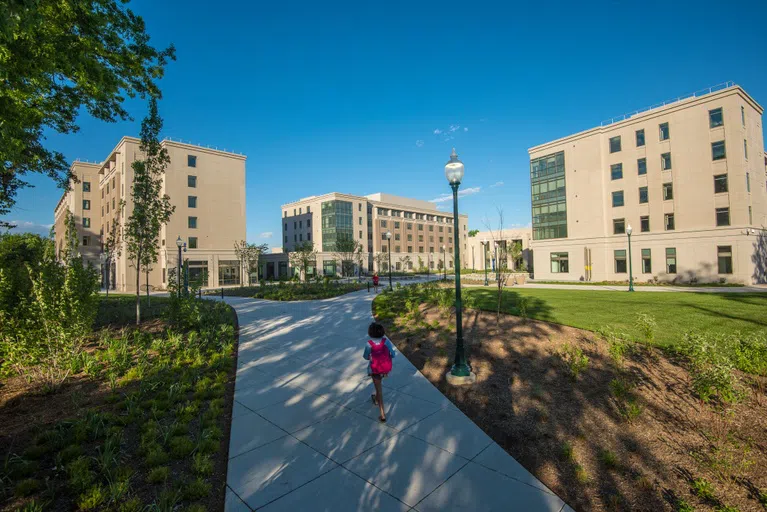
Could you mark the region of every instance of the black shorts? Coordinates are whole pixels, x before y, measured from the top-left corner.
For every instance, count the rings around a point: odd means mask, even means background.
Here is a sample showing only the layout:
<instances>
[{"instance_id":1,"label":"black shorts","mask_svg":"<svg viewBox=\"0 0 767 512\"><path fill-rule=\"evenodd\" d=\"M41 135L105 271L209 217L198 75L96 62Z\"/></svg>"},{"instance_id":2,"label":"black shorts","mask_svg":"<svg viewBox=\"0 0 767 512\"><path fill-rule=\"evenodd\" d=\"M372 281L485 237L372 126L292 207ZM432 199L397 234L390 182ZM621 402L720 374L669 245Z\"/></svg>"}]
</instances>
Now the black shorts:
<instances>
[{"instance_id":1,"label":"black shorts","mask_svg":"<svg viewBox=\"0 0 767 512\"><path fill-rule=\"evenodd\" d=\"M374 379L382 379L386 377L388 377L388 373L381 373L377 374L370 374L370 376Z\"/></svg>"}]
</instances>

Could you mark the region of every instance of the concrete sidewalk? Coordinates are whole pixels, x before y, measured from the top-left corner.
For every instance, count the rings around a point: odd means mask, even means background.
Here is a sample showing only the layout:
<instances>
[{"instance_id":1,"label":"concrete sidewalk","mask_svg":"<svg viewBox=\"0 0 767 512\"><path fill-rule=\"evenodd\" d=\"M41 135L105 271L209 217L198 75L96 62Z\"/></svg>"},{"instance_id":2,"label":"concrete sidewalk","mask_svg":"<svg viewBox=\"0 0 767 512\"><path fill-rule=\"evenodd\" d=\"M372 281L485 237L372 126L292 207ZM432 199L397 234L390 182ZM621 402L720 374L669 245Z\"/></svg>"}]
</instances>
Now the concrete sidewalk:
<instances>
[{"instance_id":1,"label":"concrete sidewalk","mask_svg":"<svg viewBox=\"0 0 767 512\"><path fill-rule=\"evenodd\" d=\"M240 342L228 465L226 510L311 511L345 512L364 511L563 511L571 509L504 451L436 389L405 357L398 353L391 376L384 381L388 423L381 425L370 399L372 387L366 373L367 362L361 357L371 316L373 294L363 291L324 301L275 302L229 297L225 300L236 308L240 324Z\"/></svg>"}]
</instances>

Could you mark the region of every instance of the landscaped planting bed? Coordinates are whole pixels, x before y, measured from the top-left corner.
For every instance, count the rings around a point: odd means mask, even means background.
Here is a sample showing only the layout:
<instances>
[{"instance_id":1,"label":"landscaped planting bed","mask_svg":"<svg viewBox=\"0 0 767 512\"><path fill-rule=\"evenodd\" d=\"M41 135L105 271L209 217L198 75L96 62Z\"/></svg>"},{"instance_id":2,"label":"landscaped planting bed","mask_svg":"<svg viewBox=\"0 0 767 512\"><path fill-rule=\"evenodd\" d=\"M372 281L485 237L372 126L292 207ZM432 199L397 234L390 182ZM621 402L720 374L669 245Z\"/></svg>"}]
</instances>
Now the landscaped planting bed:
<instances>
[{"instance_id":1,"label":"landscaped planting bed","mask_svg":"<svg viewBox=\"0 0 767 512\"><path fill-rule=\"evenodd\" d=\"M46 391L23 376L8 377L0 380L0 510L223 510L237 337L236 316L230 306L205 300L185 299L172 308L168 299L152 298L155 318L133 328L135 298L113 297L100 300L101 324L94 332L84 352L71 362L71 376L59 389ZM167 320L164 311L172 315L173 320Z\"/></svg>"},{"instance_id":2,"label":"landscaped planting bed","mask_svg":"<svg viewBox=\"0 0 767 512\"><path fill-rule=\"evenodd\" d=\"M330 281L326 283L284 283L250 287L232 288L224 289L224 294L228 296L237 296L279 301L317 300L331 298L368 288L368 283L343 283L335 281Z\"/></svg>"},{"instance_id":3,"label":"landscaped planting bed","mask_svg":"<svg viewBox=\"0 0 767 512\"><path fill-rule=\"evenodd\" d=\"M683 336L671 351L655 347L659 326L651 316L622 311L633 320L631 334L605 324L601 334L513 315L470 309L464 312L464 337L477 384L464 388L447 386L445 376L454 360L455 336L454 297L449 290L419 285L379 295L373 304L374 315L383 323L396 346L427 378L521 464L578 511L605 510L728 510L755 511L767 508L767 378L738 371L738 354L752 362L751 370L763 372L767 354L764 331L726 337L704 332ZM505 304L529 314L534 303ZM479 305L471 294L467 294L468 307ZM557 316L556 306L548 314Z\"/></svg>"}]
</instances>

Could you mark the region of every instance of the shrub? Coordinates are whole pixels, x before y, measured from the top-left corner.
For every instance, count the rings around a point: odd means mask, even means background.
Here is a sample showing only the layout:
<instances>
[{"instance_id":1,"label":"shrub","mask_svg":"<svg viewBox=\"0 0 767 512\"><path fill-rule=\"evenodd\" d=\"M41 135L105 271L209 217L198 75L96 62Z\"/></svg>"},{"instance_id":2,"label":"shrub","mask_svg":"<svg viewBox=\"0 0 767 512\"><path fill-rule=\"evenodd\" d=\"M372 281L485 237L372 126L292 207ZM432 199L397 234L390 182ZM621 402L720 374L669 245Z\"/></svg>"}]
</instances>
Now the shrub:
<instances>
[{"instance_id":1,"label":"shrub","mask_svg":"<svg viewBox=\"0 0 767 512\"><path fill-rule=\"evenodd\" d=\"M565 460L572 461L574 460L574 450L572 444L566 441L562 443L561 450L562 456Z\"/></svg>"},{"instance_id":2,"label":"shrub","mask_svg":"<svg viewBox=\"0 0 767 512\"><path fill-rule=\"evenodd\" d=\"M210 493L211 489L211 485L201 478L197 478L187 483L184 486L182 490L183 498L186 500L196 500L207 497Z\"/></svg>"},{"instance_id":3,"label":"shrub","mask_svg":"<svg viewBox=\"0 0 767 512\"><path fill-rule=\"evenodd\" d=\"M210 456L198 453L194 455L192 467L193 471L197 474L203 476L209 476L213 471L213 463Z\"/></svg>"},{"instance_id":4,"label":"shrub","mask_svg":"<svg viewBox=\"0 0 767 512\"><path fill-rule=\"evenodd\" d=\"M686 501L682 499L678 499L676 502L676 511L679 512L695 512L695 508Z\"/></svg>"},{"instance_id":5,"label":"shrub","mask_svg":"<svg viewBox=\"0 0 767 512\"><path fill-rule=\"evenodd\" d=\"M188 506L184 509L184 512L206 512L208 508L200 504L196 503Z\"/></svg>"},{"instance_id":6,"label":"shrub","mask_svg":"<svg viewBox=\"0 0 767 512\"><path fill-rule=\"evenodd\" d=\"M599 452L599 460L605 467L610 468L616 468L618 465L618 457L613 451L605 449Z\"/></svg>"},{"instance_id":7,"label":"shrub","mask_svg":"<svg viewBox=\"0 0 767 512\"><path fill-rule=\"evenodd\" d=\"M713 485L708 481L702 478L699 478L694 480L691 484L692 492L700 498L706 501L712 502L716 500L715 489Z\"/></svg>"},{"instance_id":8,"label":"shrub","mask_svg":"<svg viewBox=\"0 0 767 512\"><path fill-rule=\"evenodd\" d=\"M654 334L657 327L657 323L652 315L644 313L640 313L636 315L635 325L637 329L644 337L644 341L650 344L654 343Z\"/></svg>"},{"instance_id":9,"label":"shrub","mask_svg":"<svg viewBox=\"0 0 767 512\"><path fill-rule=\"evenodd\" d=\"M735 403L740 397L740 383L734 372L734 367L727 354L727 346L731 338L721 336L687 333L680 346L680 350L687 358L689 362L693 391L704 403L716 399L724 403Z\"/></svg>"},{"instance_id":10,"label":"shrub","mask_svg":"<svg viewBox=\"0 0 767 512\"><path fill-rule=\"evenodd\" d=\"M148 473L147 478L147 482L154 484L164 482L168 479L170 472L169 467L165 466L159 466L154 468Z\"/></svg>"},{"instance_id":11,"label":"shrub","mask_svg":"<svg viewBox=\"0 0 767 512\"><path fill-rule=\"evenodd\" d=\"M737 335L738 339L733 348L733 357L735 365L741 370L748 373L764 376L767 376L767 334L763 332L757 332L744 337Z\"/></svg>"},{"instance_id":12,"label":"shrub","mask_svg":"<svg viewBox=\"0 0 767 512\"><path fill-rule=\"evenodd\" d=\"M78 503L80 510L92 510L98 508L106 499L106 493L101 485L97 485L92 487L80 496Z\"/></svg>"},{"instance_id":13,"label":"shrub","mask_svg":"<svg viewBox=\"0 0 767 512\"><path fill-rule=\"evenodd\" d=\"M187 456L193 451L195 446L193 441L187 436L177 436L171 438L169 442L170 453L173 457L178 459Z\"/></svg>"},{"instance_id":14,"label":"shrub","mask_svg":"<svg viewBox=\"0 0 767 512\"><path fill-rule=\"evenodd\" d=\"M41 486L40 482L37 480L32 478L28 478L20 481L16 484L14 492L16 496L23 497L29 496L40 490Z\"/></svg>"},{"instance_id":15,"label":"shrub","mask_svg":"<svg viewBox=\"0 0 767 512\"><path fill-rule=\"evenodd\" d=\"M95 473L90 470L90 459L85 456L80 456L68 465L67 469L69 476L69 484L77 491L83 491L91 485L95 479Z\"/></svg>"},{"instance_id":16,"label":"shrub","mask_svg":"<svg viewBox=\"0 0 767 512\"><path fill-rule=\"evenodd\" d=\"M588 367L589 359L580 348L565 342L557 352L557 354L569 372L570 375L573 380L577 380L580 373Z\"/></svg>"},{"instance_id":17,"label":"shrub","mask_svg":"<svg viewBox=\"0 0 767 512\"><path fill-rule=\"evenodd\" d=\"M119 508L119 512L140 512L145 508L142 502L138 497L134 497L122 503Z\"/></svg>"},{"instance_id":18,"label":"shrub","mask_svg":"<svg viewBox=\"0 0 767 512\"><path fill-rule=\"evenodd\" d=\"M590 478L587 472L583 466L577 463L574 470L575 476L577 482L583 485L588 484L590 480Z\"/></svg>"},{"instance_id":19,"label":"shrub","mask_svg":"<svg viewBox=\"0 0 767 512\"><path fill-rule=\"evenodd\" d=\"M145 457L145 462L147 466L151 468L163 465L168 462L168 456L166 452L162 450L158 445L149 450Z\"/></svg>"}]
</instances>

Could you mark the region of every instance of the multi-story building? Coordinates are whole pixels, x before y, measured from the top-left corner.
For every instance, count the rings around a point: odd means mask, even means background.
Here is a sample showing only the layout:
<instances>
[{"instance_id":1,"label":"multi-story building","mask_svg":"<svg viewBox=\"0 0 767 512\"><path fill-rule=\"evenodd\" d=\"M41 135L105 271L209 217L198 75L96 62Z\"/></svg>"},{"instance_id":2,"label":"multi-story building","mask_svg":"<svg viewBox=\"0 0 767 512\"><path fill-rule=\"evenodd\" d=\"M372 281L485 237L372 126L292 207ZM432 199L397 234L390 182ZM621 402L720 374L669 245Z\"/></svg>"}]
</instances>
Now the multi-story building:
<instances>
[{"instance_id":1,"label":"multi-story building","mask_svg":"<svg viewBox=\"0 0 767 512\"><path fill-rule=\"evenodd\" d=\"M346 274L387 270L390 255L393 269L403 271L429 268L434 270L443 268L443 263L450 270L454 265L454 244L459 244L462 264L465 268L468 243L468 216L459 214L459 233L454 233L453 215L439 210L434 203L379 193L366 196L356 196L338 193L331 193L306 198L282 206L283 248L285 252L292 252L298 244L311 241L318 252L317 267L326 275L342 274L341 254L337 250L337 241L350 239L359 242L362 248L362 269L353 261ZM387 240L386 233L391 233L391 238Z\"/></svg>"},{"instance_id":2,"label":"multi-story building","mask_svg":"<svg viewBox=\"0 0 767 512\"><path fill-rule=\"evenodd\" d=\"M75 161L71 167L72 174L77 177L78 183L71 183L70 190L64 193L54 210L54 220L55 245L57 257L61 257L65 249L65 228L66 212L71 212L74 218L78 236L78 251L83 257L85 264L89 263L98 268L99 264L101 222L102 218L99 214L99 164L79 161Z\"/></svg>"},{"instance_id":3,"label":"multi-story building","mask_svg":"<svg viewBox=\"0 0 767 512\"><path fill-rule=\"evenodd\" d=\"M514 271L531 270L533 265L531 247L532 232L531 228L513 228L513 229L492 230L478 232L473 236L468 238L468 252L469 259L461 266L469 269L494 271L498 265ZM515 261L512 257L511 247L516 244L521 248L519 258Z\"/></svg>"},{"instance_id":4,"label":"multi-story building","mask_svg":"<svg viewBox=\"0 0 767 512\"><path fill-rule=\"evenodd\" d=\"M246 239L245 200L245 156L209 148L164 139L162 144L168 152L170 161L163 178L163 193L169 196L175 210L170 220L161 230L158 262L146 274L142 269L141 288L148 282L151 289L167 288L169 269L179 266L177 241L179 237L187 246L181 257L189 263L189 279L205 276L207 280L204 285L213 287L240 283L243 278L234 250L234 242ZM121 233L133 210L131 191L133 180L133 162L141 158L140 139L123 137L100 165L77 163L73 165L81 182L72 184L69 191L65 192L56 209L56 247L62 246L64 236L62 215L65 207L72 211L82 229L82 248L93 247L91 259L98 265L103 243L115 224ZM113 258L109 272L109 287L120 291L136 291L136 271L128 256L124 239L121 235L120 253ZM106 269L102 269L102 275L106 278Z\"/></svg>"},{"instance_id":5,"label":"multi-story building","mask_svg":"<svg viewBox=\"0 0 767 512\"><path fill-rule=\"evenodd\" d=\"M757 234L767 222L767 198L762 121L763 108L738 85L728 84L609 121L596 128L530 148L533 244L535 279L580 280L628 280L629 257L635 280L728 281L750 283L761 280L755 271ZM632 229L629 249L629 225Z\"/></svg>"}]
</instances>

